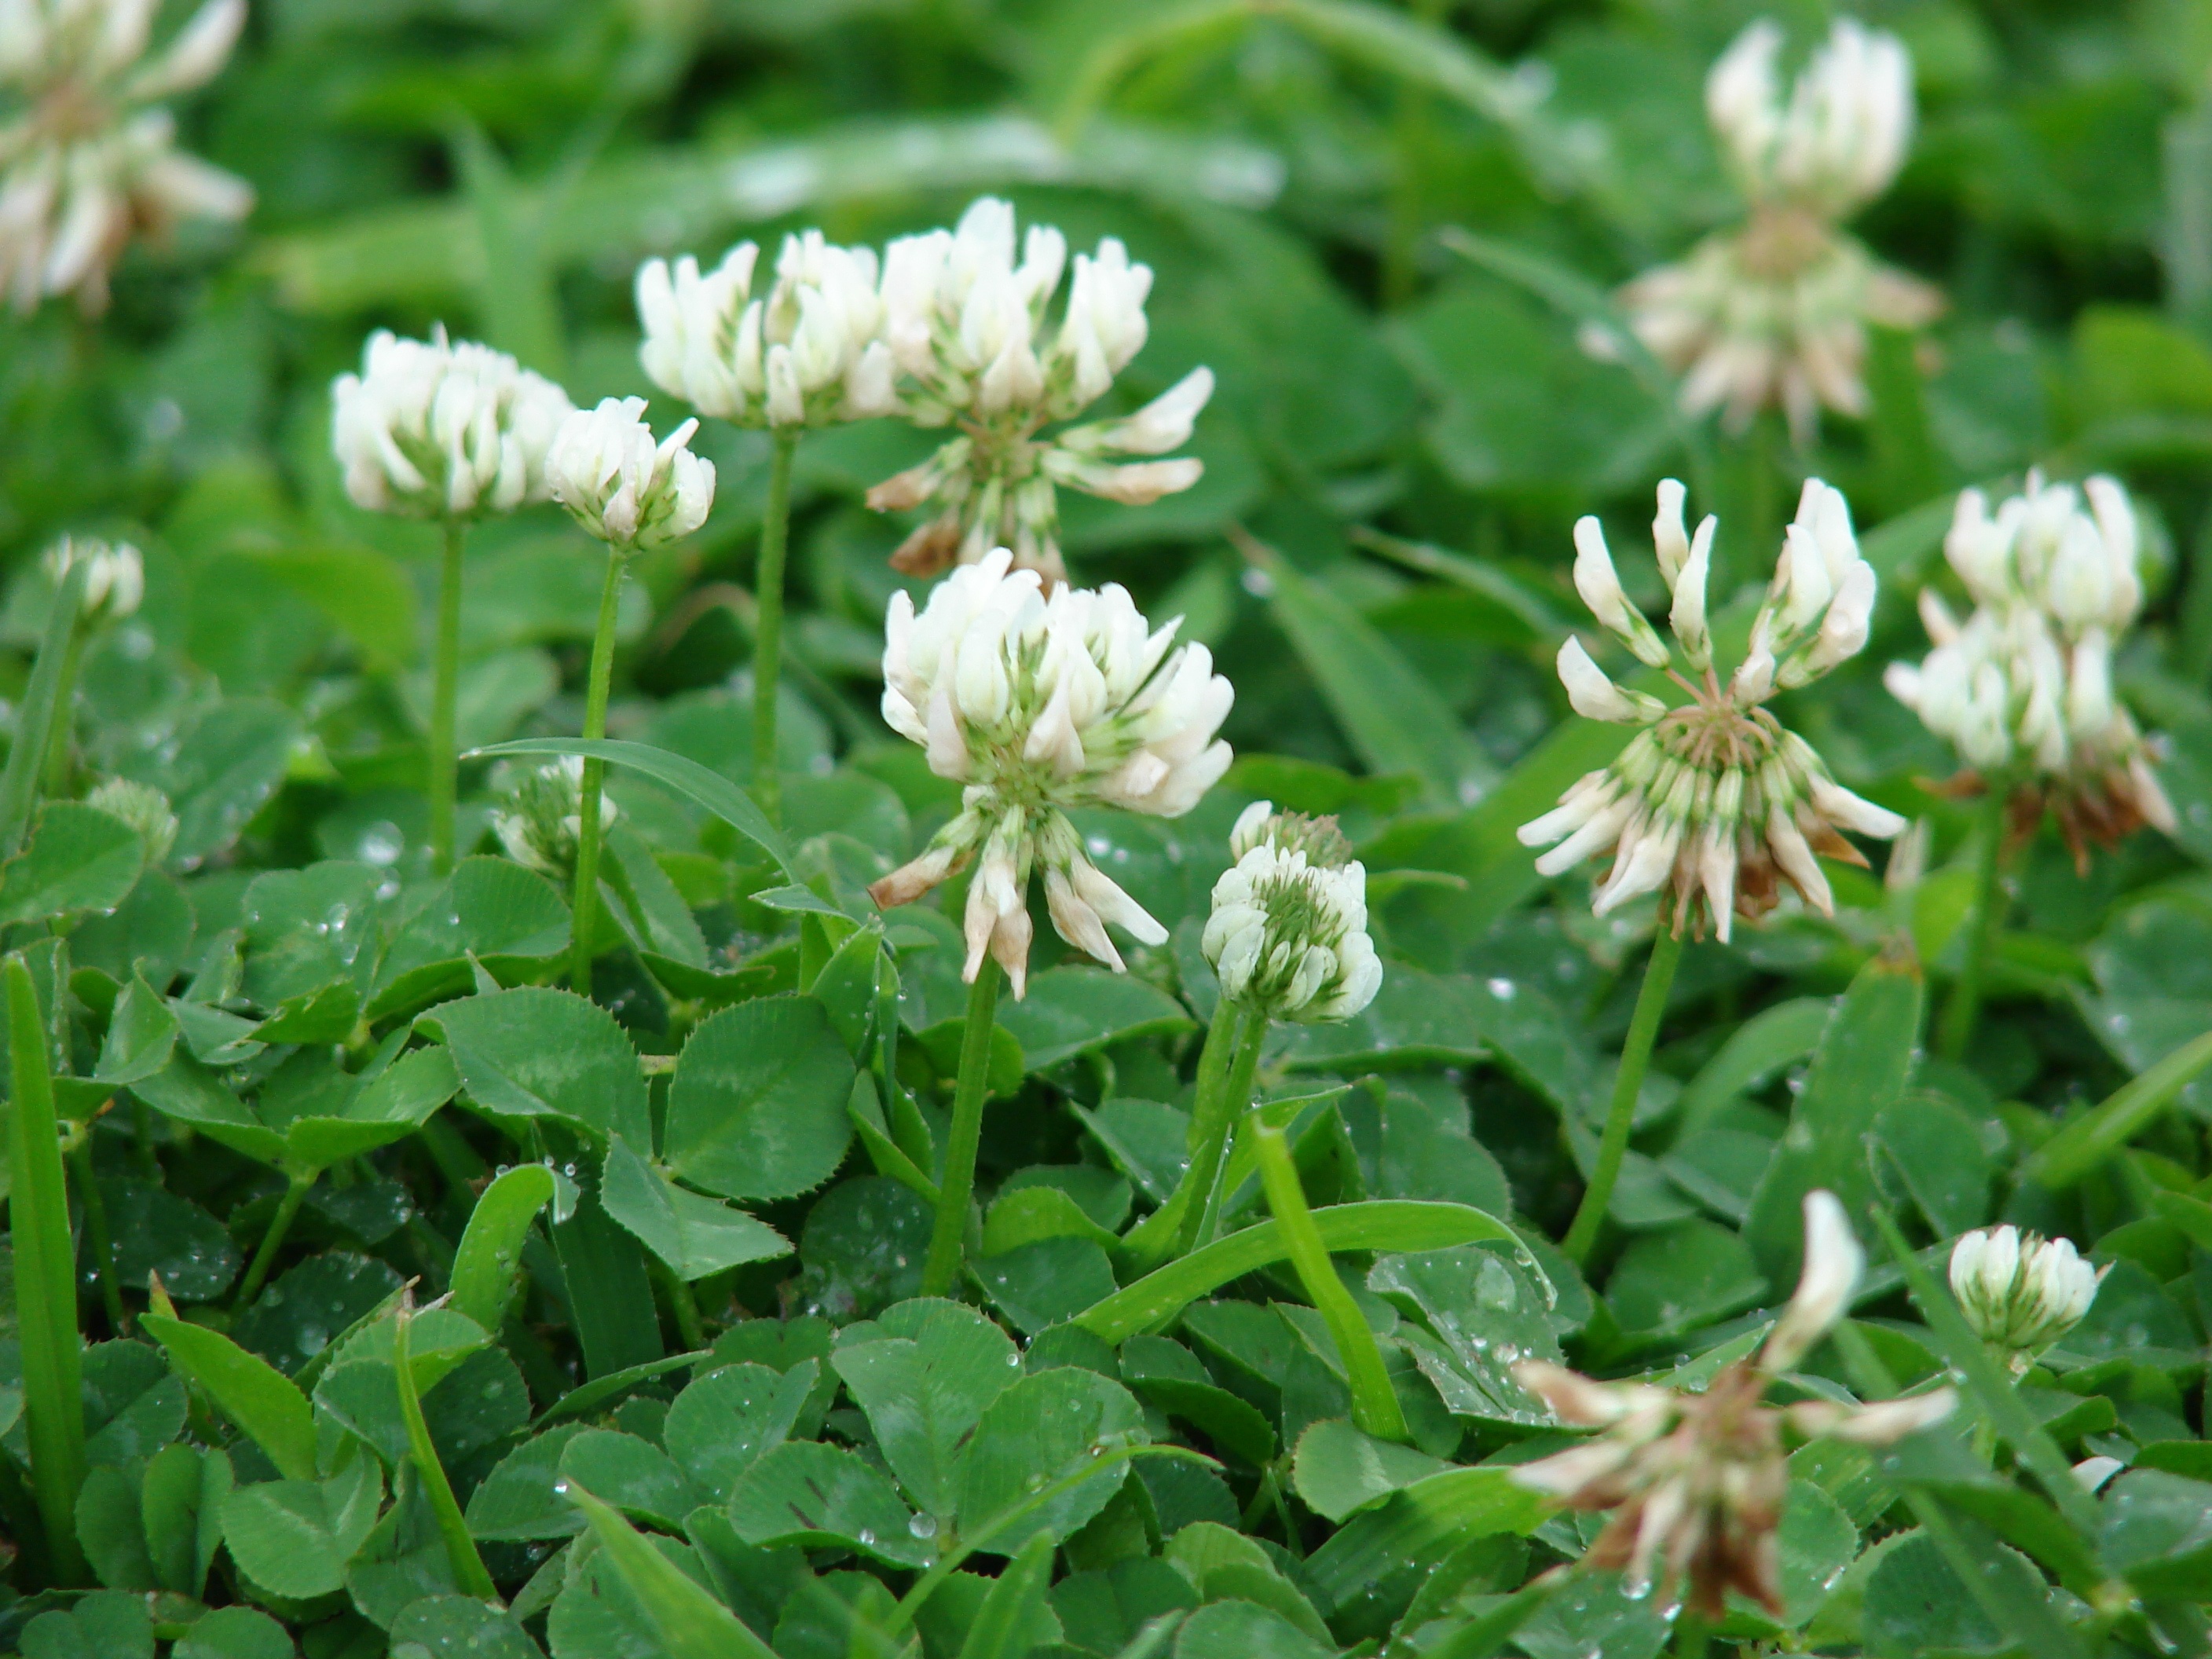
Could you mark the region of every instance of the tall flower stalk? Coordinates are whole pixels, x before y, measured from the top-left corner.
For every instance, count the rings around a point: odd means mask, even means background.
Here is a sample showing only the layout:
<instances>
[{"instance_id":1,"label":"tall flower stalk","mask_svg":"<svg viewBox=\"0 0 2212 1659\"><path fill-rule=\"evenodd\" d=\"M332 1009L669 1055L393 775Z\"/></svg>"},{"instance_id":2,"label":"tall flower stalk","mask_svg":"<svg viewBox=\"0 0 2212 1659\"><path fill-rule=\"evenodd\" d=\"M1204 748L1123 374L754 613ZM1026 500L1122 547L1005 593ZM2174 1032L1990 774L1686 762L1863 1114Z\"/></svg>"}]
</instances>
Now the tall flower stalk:
<instances>
[{"instance_id":1,"label":"tall flower stalk","mask_svg":"<svg viewBox=\"0 0 2212 1659\"><path fill-rule=\"evenodd\" d=\"M608 550L589 672L584 737L593 741L605 737L621 586L629 562L639 550L690 534L704 522L714 495L714 468L686 447L698 424L688 419L657 445L644 421L645 399L605 399L591 411L572 411L558 430L547 459L548 487L552 497ZM598 872L603 830L604 762L587 757L576 775L570 984L576 994L590 997L598 919Z\"/></svg>"},{"instance_id":2,"label":"tall flower stalk","mask_svg":"<svg viewBox=\"0 0 2212 1659\"><path fill-rule=\"evenodd\" d=\"M1256 1066L1268 1031L1276 1020L1313 1024L1352 1018L1370 1004L1381 984L1383 969L1366 928L1364 872L1333 818L1278 812L1264 799L1244 809L1231 834L1231 866L1215 884L1200 947L1216 976L1220 997L1200 1059L1185 1173L1166 1204L1129 1237L1132 1251L1143 1262L1204 1246L1216 1237L1224 1199L1222 1175L1228 1141L1251 1104Z\"/></svg>"},{"instance_id":3,"label":"tall flower stalk","mask_svg":"<svg viewBox=\"0 0 2212 1659\"><path fill-rule=\"evenodd\" d=\"M1776 905L1781 881L1826 915L1833 898L1816 854L1865 863L1838 828L1885 840L1902 833L1907 821L1838 785L1816 751L1764 707L1777 692L1814 683L1864 647L1877 586L1875 571L1861 556L1843 495L1817 479L1808 481L1742 660L1724 684L1717 673L1707 615L1707 585L1717 520L1709 515L1692 537L1682 515L1686 494L1679 481L1662 482L1653 528L1655 555L1671 597L1672 648L1624 595L1598 520L1587 516L1577 524L1576 586L1598 622L1648 668L1659 671L1690 700L1680 704L1614 684L1572 635L1561 647L1557 666L1574 709L1587 717L1641 727L1614 763L1577 781L1556 808L1519 830L1524 845L1559 842L1536 861L1540 873L1555 876L1591 855L1609 852L1613 861L1593 902L1598 915L1655 890L1660 896L1660 927L1613 1091L1595 1164L1563 1249L1579 1263L1594 1246L1626 1153L1635 1108L1686 932L1701 933L1708 922L1724 942L1738 914L1754 920Z\"/></svg>"},{"instance_id":4,"label":"tall flower stalk","mask_svg":"<svg viewBox=\"0 0 2212 1659\"><path fill-rule=\"evenodd\" d=\"M491 348L471 342L450 343L441 326L428 342L402 339L380 330L368 341L362 373L340 375L333 384L333 444L350 500L363 509L437 521L442 530L427 766L433 864L441 872L454 861L458 756L455 729L465 529L475 519L547 499L545 462L548 445L573 406L562 389Z\"/></svg>"},{"instance_id":5,"label":"tall flower stalk","mask_svg":"<svg viewBox=\"0 0 2212 1659\"><path fill-rule=\"evenodd\" d=\"M73 760L76 690L82 655L90 635L102 625L135 615L143 598L144 584L142 556L134 546L87 538L65 538L46 550L41 561L58 592L70 565L82 562L86 568L81 605L69 632L56 693L53 728L45 762L45 793L52 797L68 792Z\"/></svg>"},{"instance_id":6,"label":"tall flower stalk","mask_svg":"<svg viewBox=\"0 0 2212 1659\"><path fill-rule=\"evenodd\" d=\"M969 1006L923 1294L945 1295L962 1262L1000 972L1023 996L1033 930L1027 900L1032 873L1042 873L1051 922L1063 939L1119 972L1125 967L1109 924L1150 945L1165 942L1166 930L1093 862L1066 812L1098 805L1170 818L1189 811L1229 766L1231 750L1214 737L1234 698L1203 644L1174 645L1179 619L1155 630L1117 584L1095 591L1057 586L1047 598L1040 575L1001 549L939 584L919 614L904 592L894 595L887 618L883 713L889 726L924 749L933 773L963 784L961 810L918 857L871 886L879 908L912 902L973 864L964 919Z\"/></svg>"},{"instance_id":7,"label":"tall flower stalk","mask_svg":"<svg viewBox=\"0 0 2212 1659\"><path fill-rule=\"evenodd\" d=\"M2109 847L2145 823L2171 834L2178 821L2152 763L2152 747L2113 691L2112 654L2142 605L2138 526L2127 493L2116 480L2100 475L2079 486L2048 483L2031 471L2024 493L2004 499L1993 512L1979 489L1962 491L1945 544L1946 558L1976 606L1962 624L1933 588L1922 590L1918 608L1934 647L1921 664L1892 663L1885 684L1936 735L1954 745L1964 766L1944 791L1986 802L1978 848L1975 909L1966 923L1966 954L1940 1032L1943 1053L1963 1054L1974 1030L2004 905L2002 865L2008 848L2030 838L2048 811L2085 874L2092 842Z\"/></svg>"},{"instance_id":8,"label":"tall flower stalk","mask_svg":"<svg viewBox=\"0 0 2212 1659\"><path fill-rule=\"evenodd\" d=\"M648 261L636 272L635 299L644 332L641 362L654 384L707 415L771 434L770 465L757 577L752 760L754 792L771 820L781 818L781 781L777 763L778 709L792 472L799 439L806 429L893 413L893 377L874 251L830 244L817 229L786 238L765 293L753 293L760 249L750 240L732 247L712 270L702 271L694 258Z\"/></svg>"}]
</instances>

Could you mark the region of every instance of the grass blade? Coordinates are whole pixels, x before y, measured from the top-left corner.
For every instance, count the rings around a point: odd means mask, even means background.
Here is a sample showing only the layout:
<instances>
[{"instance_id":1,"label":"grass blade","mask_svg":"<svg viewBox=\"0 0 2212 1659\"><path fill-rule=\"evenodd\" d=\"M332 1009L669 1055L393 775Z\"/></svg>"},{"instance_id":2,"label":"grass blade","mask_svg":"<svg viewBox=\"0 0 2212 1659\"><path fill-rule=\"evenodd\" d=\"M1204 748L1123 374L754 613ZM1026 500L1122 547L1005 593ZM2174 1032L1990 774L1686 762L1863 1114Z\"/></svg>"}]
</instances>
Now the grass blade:
<instances>
[{"instance_id":1,"label":"grass blade","mask_svg":"<svg viewBox=\"0 0 2212 1659\"><path fill-rule=\"evenodd\" d=\"M1244 1274L1286 1258L1290 1249L1278 1222L1270 1219L1230 1235L1138 1280L1079 1315L1075 1322L1115 1345L1171 1317L1190 1303ZM1480 1241L1506 1242L1525 1256L1525 1248L1505 1224L1469 1206L1425 1200L1382 1200L1331 1206L1311 1213L1322 1243L1331 1251L1354 1249L1412 1251L1437 1249Z\"/></svg>"},{"instance_id":2,"label":"grass blade","mask_svg":"<svg viewBox=\"0 0 2212 1659\"><path fill-rule=\"evenodd\" d=\"M28 969L18 957L5 965L12 1083L9 1144L13 1184L9 1208L26 1420L33 1489L54 1572L65 1583L86 1582L86 1566L77 1541L74 1519L76 1498L86 1472L81 1345L77 1325L73 1245L43 1020L37 992ZM42 745L27 745L19 734L17 752L44 753ZM76 588L64 583L64 596L73 611Z\"/></svg>"},{"instance_id":3,"label":"grass blade","mask_svg":"<svg viewBox=\"0 0 2212 1659\"><path fill-rule=\"evenodd\" d=\"M481 1558L429 1435L411 1364L410 1341L412 1310L404 1304L396 1316L393 1331L393 1362L395 1380L412 1459L434 1515L457 1582L466 1594L486 1601L496 1600L497 1588Z\"/></svg>"},{"instance_id":4,"label":"grass blade","mask_svg":"<svg viewBox=\"0 0 2212 1659\"><path fill-rule=\"evenodd\" d=\"M2212 1062L2212 1031L2182 1045L2085 1113L2069 1121L2028 1158L2022 1171L2026 1178L2053 1189L2069 1187L2090 1174L2164 1109L2184 1086Z\"/></svg>"},{"instance_id":5,"label":"grass blade","mask_svg":"<svg viewBox=\"0 0 2212 1659\"><path fill-rule=\"evenodd\" d=\"M11 856L20 848L28 824L57 717L59 688L81 608L89 562L81 558L72 562L60 582L17 713L14 738L4 770L0 772L0 857Z\"/></svg>"},{"instance_id":6,"label":"grass blade","mask_svg":"<svg viewBox=\"0 0 2212 1659\"><path fill-rule=\"evenodd\" d=\"M556 1188L551 1170L541 1164L519 1165L492 1181L476 1202L456 1254L449 1282L451 1305L489 1331L499 1331L513 1291L523 1244L538 1212L550 1201Z\"/></svg>"},{"instance_id":7,"label":"grass blade","mask_svg":"<svg viewBox=\"0 0 2212 1659\"><path fill-rule=\"evenodd\" d=\"M555 1488L583 1512L602 1549L653 1624L670 1659L778 1659L772 1650L727 1607L665 1558L619 1513L571 1480L562 1479Z\"/></svg>"},{"instance_id":8,"label":"grass blade","mask_svg":"<svg viewBox=\"0 0 2212 1659\"><path fill-rule=\"evenodd\" d=\"M514 740L471 751L471 758L517 755L576 756L629 766L674 790L723 820L768 853L791 881L799 882L786 842L749 795L729 780L690 759L642 744L621 740L555 738Z\"/></svg>"}]
</instances>

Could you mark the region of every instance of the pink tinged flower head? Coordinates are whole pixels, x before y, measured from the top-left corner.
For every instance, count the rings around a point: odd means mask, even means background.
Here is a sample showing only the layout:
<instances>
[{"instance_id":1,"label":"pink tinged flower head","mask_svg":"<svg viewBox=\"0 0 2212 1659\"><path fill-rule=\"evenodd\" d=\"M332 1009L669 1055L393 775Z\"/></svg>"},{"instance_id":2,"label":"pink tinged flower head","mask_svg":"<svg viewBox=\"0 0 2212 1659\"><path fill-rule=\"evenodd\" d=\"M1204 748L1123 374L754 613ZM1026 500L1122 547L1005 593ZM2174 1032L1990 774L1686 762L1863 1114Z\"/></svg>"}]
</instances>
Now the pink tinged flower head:
<instances>
[{"instance_id":1,"label":"pink tinged flower head","mask_svg":"<svg viewBox=\"0 0 2212 1659\"><path fill-rule=\"evenodd\" d=\"M1048 597L1036 571L1015 568L1011 550L1001 549L940 582L919 612L907 594L895 595L886 617L884 712L887 725L924 748L934 772L965 782L964 811L919 858L876 884L878 903L910 902L980 853L967 918L970 976L988 954L1007 964L1027 947L1026 886L1032 869L1043 870L1048 912L1064 939L1117 969L1124 964L1106 929L1114 927L1151 945L1166 934L1133 897L1099 871L1065 813L1076 806L1113 805L1164 817L1188 811L1228 767L1230 750L1215 735L1234 697L1202 645L1175 646L1175 623L1155 630L1118 585L1095 591L1057 586Z\"/></svg>"}]
</instances>

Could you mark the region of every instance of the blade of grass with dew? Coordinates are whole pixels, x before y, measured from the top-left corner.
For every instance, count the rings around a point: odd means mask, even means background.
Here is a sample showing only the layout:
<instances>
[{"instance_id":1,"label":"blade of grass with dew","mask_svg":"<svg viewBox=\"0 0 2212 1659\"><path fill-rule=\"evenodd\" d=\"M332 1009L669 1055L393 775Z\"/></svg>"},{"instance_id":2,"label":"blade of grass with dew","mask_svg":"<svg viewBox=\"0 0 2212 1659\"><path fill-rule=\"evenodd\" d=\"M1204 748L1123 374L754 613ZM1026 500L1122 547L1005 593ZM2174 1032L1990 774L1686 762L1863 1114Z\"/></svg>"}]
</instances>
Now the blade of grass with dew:
<instances>
[{"instance_id":1,"label":"blade of grass with dew","mask_svg":"<svg viewBox=\"0 0 2212 1659\"><path fill-rule=\"evenodd\" d=\"M538 1214L552 1198L556 1183L550 1168L532 1163L510 1169L487 1186L476 1202L456 1252L449 1280L451 1305L489 1330L498 1331L513 1292L523 1245Z\"/></svg>"}]
</instances>

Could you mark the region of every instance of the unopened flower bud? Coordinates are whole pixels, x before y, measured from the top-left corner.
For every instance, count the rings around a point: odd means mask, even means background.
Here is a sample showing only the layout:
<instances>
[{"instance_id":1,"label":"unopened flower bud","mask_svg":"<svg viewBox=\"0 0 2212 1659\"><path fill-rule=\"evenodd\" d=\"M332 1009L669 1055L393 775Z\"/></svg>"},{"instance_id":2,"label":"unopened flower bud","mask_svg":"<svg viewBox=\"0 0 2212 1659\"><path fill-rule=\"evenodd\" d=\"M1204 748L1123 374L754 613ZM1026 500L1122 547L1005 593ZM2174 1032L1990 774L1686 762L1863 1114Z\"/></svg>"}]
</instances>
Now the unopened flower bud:
<instances>
[{"instance_id":1,"label":"unopened flower bud","mask_svg":"<svg viewBox=\"0 0 2212 1659\"><path fill-rule=\"evenodd\" d=\"M2035 1357L2076 1326L2093 1304L2105 1272L2081 1260L2070 1240L2043 1238L2008 1224L1963 1234L1954 1246L1949 1266L1950 1286L1969 1325L1984 1341L2005 1353L2015 1371L2024 1370Z\"/></svg>"},{"instance_id":2,"label":"unopened flower bud","mask_svg":"<svg viewBox=\"0 0 2212 1659\"><path fill-rule=\"evenodd\" d=\"M58 586L71 566L81 563L87 567L81 599L80 617L88 623L123 619L136 613L143 599L144 586L143 560L138 550L128 544L112 544L94 538L66 538L46 549L41 562L49 578Z\"/></svg>"},{"instance_id":3,"label":"unopened flower bud","mask_svg":"<svg viewBox=\"0 0 2212 1659\"><path fill-rule=\"evenodd\" d=\"M1311 820L1297 814L1276 815L1261 801L1241 816L1231 842L1238 861L1217 881L1201 945L1224 998L1278 1018L1310 1024L1346 1018L1365 1008L1380 987L1382 968L1366 929L1364 872L1331 819Z\"/></svg>"},{"instance_id":4,"label":"unopened flower bud","mask_svg":"<svg viewBox=\"0 0 2212 1659\"><path fill-rule=\"evenodd\" d=\"M118 777L102 781L86 798L85 804L122 821L140 834L148 866L160 866L173 848L179 825L167 795L152 786Z\"/></svg>"},{"instance_id":5,"label":"unopened flower bud","mask_svg":"<svg viewBox=\"0 0 2212 1659\"><path fill-rule=\"evenodd\" d=\"M502 847L516 862L565 884L574 878L581 826L580 806L583 759L570 755L524 773L493 814L492 827ZM602 793L599 807L602 830L612 825L620 814L612 798Z\"/></svg>"}]
</instances>

